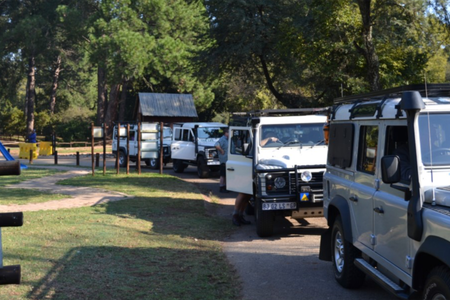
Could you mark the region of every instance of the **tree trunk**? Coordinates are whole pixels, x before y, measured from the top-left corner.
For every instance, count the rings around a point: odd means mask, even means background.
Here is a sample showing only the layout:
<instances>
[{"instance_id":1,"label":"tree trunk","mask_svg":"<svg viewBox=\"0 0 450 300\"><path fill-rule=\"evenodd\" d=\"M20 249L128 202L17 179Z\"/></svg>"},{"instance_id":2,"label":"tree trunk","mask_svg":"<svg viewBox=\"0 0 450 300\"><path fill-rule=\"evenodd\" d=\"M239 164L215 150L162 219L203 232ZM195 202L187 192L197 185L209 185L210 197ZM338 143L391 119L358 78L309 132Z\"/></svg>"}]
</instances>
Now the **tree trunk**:
<instances>
[{"instance_id":1,"label":"tree trunk","mask_svg":"<svg viewBox=\"0 0 450 300\"><path fill-rule=\"evenodd\" d=\"M105 120L106 95L106 69L100 66L98 66L98 88L97 109L97 119L96 121L97 125L101 125Z\"/></svg>"},{"instance_id":2,"label":"tree trunk","mask_svg":"<svg viewBox=\"0 0 450 300\"><path fill-rule=\"evenodd\" d=\"M116 121L117 115L119 88L120 90L120 85L113 85L111 88L107 110L104 123L108 126L108 130L107 135L110 136L112 132L113 126L113 122Z\"/></svg>"},{"instance_id":3,"label":"tree trunk","mask_svg":"<svg viewBox=\"0 0 450 300\"><path fill-rule=\"evenodd\" d=\"M55 65L53 77L53 81L51 89L50 102L50 111L51 115L53 115L55 110L56 100L56 95L58 84L59 77L61 69L61 57L62 56L58 55Z\"/></svg>"},{"instance_id":4,"label":"tree trunk","mask_svg":"<svg viewBox=\"0 0 450 300\"><path fill-rule=\"evenodd\" d=\"M362 37L364 45L359 47L355 42L356 49L364 56L367 64L367 74L370 87L372 91L376 91L381 89L380 81L379 66L379 59L376 53L374 44L373 43L372 31L373 27L372 25L371 10L371 0L357 0L358 4L362 18Z\"/></svg>"},{"instance_id":5,"label":"tree trunk","mask_svg":"<svg viewBox=\"0 0 450 300\"><path fill-rule=\"evenodd\" d=\"M35 58L33 54L29 59L28 71L27 78L27 92L26 90L27 98L27 136L31 134L34 128L34 117L35 95Z\"/></svg>"},{"instance_id":6,"label":"tree trunk","mask_svg":"<svg viewBox=\"0 0 450 300\"><path fill-rule=\"evenodd\" d=\"M124 121L125 115L126 104L127 88L127 81L125 80L123 80L122 85L122 89L121 96L119 104L119 121Z\"/></svg>"}]
</instances>

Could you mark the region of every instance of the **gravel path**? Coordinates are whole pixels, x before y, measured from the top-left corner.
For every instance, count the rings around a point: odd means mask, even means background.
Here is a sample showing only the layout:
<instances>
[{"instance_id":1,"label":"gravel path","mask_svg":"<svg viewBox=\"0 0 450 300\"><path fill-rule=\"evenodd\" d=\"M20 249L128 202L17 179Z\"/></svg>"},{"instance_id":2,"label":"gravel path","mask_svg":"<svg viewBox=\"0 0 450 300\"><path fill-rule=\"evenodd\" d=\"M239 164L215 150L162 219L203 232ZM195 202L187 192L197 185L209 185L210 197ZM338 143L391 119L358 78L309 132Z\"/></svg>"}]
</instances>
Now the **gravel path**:
<instances>
[{"instance_id":1,"label":"gravel path","mask_svg":"<svg viewBox=\"0 0 450 300\"><path fill-rule=\"evenodd\" d=\"M53 168L67 172L22 182L17 184L6 186L6 188L39 190L40 191L68 195L68 198L40 203L33 203L21 205L0 205L0 211L5 212L53 210L68 208L73 208L85 206L94 206L100 204L132 198L135 197L118 192L114 192L96 188L68 186L66 185L56 185L58 181L88 174L92 171L77 168L44 166L39 166L39 168Z\"/></svg>"}]
</instances>

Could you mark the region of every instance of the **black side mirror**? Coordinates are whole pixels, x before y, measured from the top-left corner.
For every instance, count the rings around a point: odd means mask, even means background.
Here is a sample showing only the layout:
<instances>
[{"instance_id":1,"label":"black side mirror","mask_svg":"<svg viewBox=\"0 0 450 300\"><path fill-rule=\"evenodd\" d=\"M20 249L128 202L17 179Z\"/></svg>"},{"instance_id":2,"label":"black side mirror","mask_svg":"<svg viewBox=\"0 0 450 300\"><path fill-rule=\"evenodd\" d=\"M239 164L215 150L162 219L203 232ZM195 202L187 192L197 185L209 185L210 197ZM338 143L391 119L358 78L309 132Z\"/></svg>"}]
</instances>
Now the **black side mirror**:
<instances>
[{"instance_id":1,"label":"black side mirror","mask_svg":"<svg viewBox=\"0 0 450 300\"><path fill-rule=\"evenodd\" d=\"M382 180L384 183L391 184L399 182L400 182L401 178L400 163L400 159L398 156L394 155L387 155L381 158L381 164Z\"/></svg>"}]
</instances>

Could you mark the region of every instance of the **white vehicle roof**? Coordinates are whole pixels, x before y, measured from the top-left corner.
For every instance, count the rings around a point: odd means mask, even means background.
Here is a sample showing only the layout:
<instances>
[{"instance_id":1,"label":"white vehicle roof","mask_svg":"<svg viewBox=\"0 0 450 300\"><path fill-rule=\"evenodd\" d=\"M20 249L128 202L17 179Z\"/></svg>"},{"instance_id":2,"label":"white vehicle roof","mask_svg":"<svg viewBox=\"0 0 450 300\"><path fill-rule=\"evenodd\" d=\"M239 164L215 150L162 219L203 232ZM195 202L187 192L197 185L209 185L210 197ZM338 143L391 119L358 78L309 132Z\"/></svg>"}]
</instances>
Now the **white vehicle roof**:
<instances>
[{"instance_id":1,"label":"white vehicle roof","mask_svg":"<svg viewBox=\"0 0 450 300\"><path fill-rule=\"evenodd\" d=\"M381 115L377 118L378 113L375 109L373 115L362 115L360 116L357 114L352 117L352 109L355 107L368 106L372 105L375 106L380 103L380 100L362 102L357 104L346 104L342 105L337 108L336 113L333 120L348 120L352 119L355 120L362 119L360 120L393 119L398 118L405 119L406 115L403 110L401 116L397 116L398 110L396 107L400 102L401 98L397 97L395 98L390 98L386 99L382 106L382 111ZM424 96L423 100L426 107L420 113L429 112L450 112L450 97L433 97L425 98Z\"/></svg>"},{"instance_id":2,"label":"white vehicle roof","mask_svg":"<svg viewBox=\"0 0 450 300\"><path fill-rule=\"evenodd\" d=\"M320 123L325 123L327 119L327 117L326 116L318 115L307 115L305 116L289 116L275 117L277 116L269 117L260 117L260 123L261 125L268 124L280 124L278 125L287 124L299 124Z\"/></svg>"},{"instance_id":3,"label":"white vehicle roof","mask_svg":"<svg viewBox=\"0 0 450 300\"><path fill-rule=\"evenodd\" d=\"M190 128L194 128L196 125L200 127L228 127L227 125L222 123L216 122L185 122L187 123L182 123L174 124L174 128L177 127Z\"/></svg>"}]
</instances>

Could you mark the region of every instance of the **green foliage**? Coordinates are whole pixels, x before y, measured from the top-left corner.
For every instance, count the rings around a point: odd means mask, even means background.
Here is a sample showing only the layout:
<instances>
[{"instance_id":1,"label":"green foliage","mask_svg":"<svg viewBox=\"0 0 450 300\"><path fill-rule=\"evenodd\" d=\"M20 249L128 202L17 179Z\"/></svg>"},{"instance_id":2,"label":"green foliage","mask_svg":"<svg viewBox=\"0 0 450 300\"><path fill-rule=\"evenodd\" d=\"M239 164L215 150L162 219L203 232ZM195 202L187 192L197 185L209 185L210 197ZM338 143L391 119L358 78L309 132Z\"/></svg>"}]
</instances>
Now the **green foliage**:
<instances>
[{"instance_id":1,"label":"green foliage","mask_svg":"<svg viewBox=\"0 0 450 300\"><path fill-rule=\"evenodd\" d=\"M25 119L23 110L20 109L11 105L10 101L4 101L4 104L0 108L0 122L1 126L2 134L7 135L21 135L25 136L25 131L26 129L24 119Z\"/></svg>"},{"instance_id":2,"label":"green foliage","mask_svg":"<svg viewBox=\"0 0 450 300\"><path fill-rule=\"evenodd\" d=\"M91 131L90 127L95 118L94 113L86 108L81 107L79 108L71 108L62 113L55 116L54 126L56 135L61 138L65 141L86 141L91 135ZM50 135L50 132L46 133Z\"/></svg>"}]
</instances>

